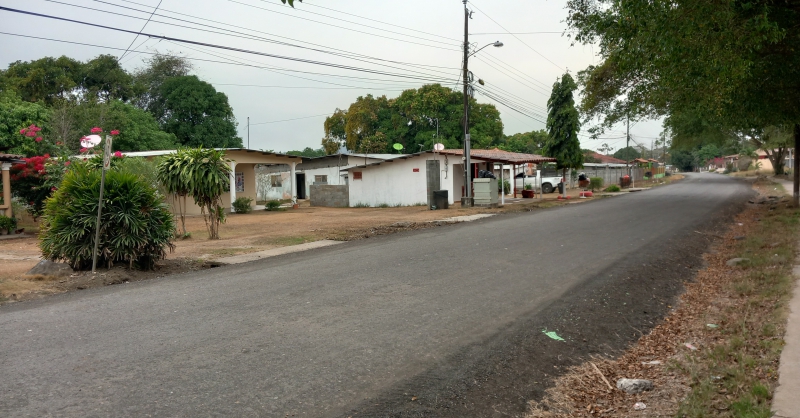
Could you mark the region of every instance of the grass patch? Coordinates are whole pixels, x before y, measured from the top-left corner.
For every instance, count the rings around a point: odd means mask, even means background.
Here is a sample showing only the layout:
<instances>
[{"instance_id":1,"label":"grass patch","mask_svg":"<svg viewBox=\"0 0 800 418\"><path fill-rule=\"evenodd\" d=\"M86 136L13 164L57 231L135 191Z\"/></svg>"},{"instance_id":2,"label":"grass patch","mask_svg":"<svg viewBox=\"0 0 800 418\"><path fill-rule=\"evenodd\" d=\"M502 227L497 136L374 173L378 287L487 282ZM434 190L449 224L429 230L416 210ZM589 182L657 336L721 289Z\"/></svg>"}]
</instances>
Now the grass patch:
<instances>
[{"instance_id":1,"label":"grass patch","mask_svg":"<svg viewBox=\"0 0 800 418\"><path fill-rule=\"evenodd\" d=\"M761 220L755 228L750 228L747 239L732 242L736 256L751 259L748 263L735 268L728 292L734 301L720 314L717 343L688 356L682 361L684 373L690 377L691 391L679 407L677 416L696 417L718 416L741 417L771 417L771 397L777 382L777 369L783 344L782 338L793 281L792 270L800 213L782 203L772 210L762 209L758 215ZM768 191L777 186L769 184Z\"/></svg>"},{"instance_id":2,"label":"grass patch","mask_svg":"<svg viewBox=\"0 0 800 418\"><path fill-rule=\"evenodd\" d=\"M234 247L230 248L222 248L211 250L210 254L220 257L230 256L248 253L258 251L258 248L248 247Z\"/></svg>"},{"instance_id":3,"label":"grass patch","mask_svg":"<svg viewBox=\"0 0 800 418\"><path fill-rule=\"evenodd\" d=\"M356 208L367 208L371 207L370 205L366 203L358 202L351 207Z\"/></svg>"},{"instance_id":4,"label":"grass patch","mask_svg":"<svg viewBox=\"0 0 800 418\"><path fill-rule=\"evenodd\" d=\"M304 243L316 241L317 239L313 237L309 236L284 236L282 237L275 237L263 238L257 241L257 245L284 246L289 246L302 244Z\"/></svg>"}]
</instances>

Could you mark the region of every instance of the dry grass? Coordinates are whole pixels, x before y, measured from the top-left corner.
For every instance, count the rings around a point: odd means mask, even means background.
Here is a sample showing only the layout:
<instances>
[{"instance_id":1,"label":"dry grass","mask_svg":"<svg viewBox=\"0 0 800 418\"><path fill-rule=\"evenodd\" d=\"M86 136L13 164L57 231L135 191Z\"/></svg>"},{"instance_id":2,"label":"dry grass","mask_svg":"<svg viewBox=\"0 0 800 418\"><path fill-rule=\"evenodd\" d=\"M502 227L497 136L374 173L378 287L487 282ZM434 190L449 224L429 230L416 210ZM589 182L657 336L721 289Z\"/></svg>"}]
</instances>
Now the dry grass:
<instances>
[{"instance_id":1,"label":"dry grass","mask_svg":"<svg viewBox=\"0 0 800 418\"><path fill-rule=\"evenodd\" d=\"M613 383L619 378L644 378L654 380L655 390L631 396L617 389L608 389L596 370L588 362L575 367L558 379L541 402L531 402L529 417L639 417L643 416L726 417L770 417L770 397L777 383L777 371L792 281L791 273L800 213L787 207L787 199L779 202L752 205L739 215L730 231L716 243L714 251L704 257L708 265L689 283L677 306L664 321L643 337L619 359L593 359L604 376ZM755 186L763 196L775 194L776 185L762 180ZM748 262L737 267L727 267L726 261L735 257L749 258ZM634 402L644 402L647 406L645 410L633 411ZM687 348L687 342L698 349ZM647 364L654 360L661 364Z\"/></svg>"}]
</instances>

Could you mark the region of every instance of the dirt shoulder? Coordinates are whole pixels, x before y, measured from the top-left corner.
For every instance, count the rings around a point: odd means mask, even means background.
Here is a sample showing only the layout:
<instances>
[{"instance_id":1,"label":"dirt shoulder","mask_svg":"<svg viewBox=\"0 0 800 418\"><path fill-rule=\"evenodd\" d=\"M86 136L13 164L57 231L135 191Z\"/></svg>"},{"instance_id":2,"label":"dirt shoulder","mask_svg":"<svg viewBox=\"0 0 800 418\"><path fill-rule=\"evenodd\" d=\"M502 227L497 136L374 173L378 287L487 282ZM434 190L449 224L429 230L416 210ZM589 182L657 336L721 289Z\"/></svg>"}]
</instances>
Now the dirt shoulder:
<instances>
[{"instance_id":1,"label":"dirt shoulder","mask_svg":"<svg viewBox=\"0 0 800 418\"><path fill-rule=\"evenodd\" d=\"M557 417L770 416L770 399L777 384L779 355L782 348L787 305L793 280L791 275L800 212L787 206L789 201L772 181L761 178L753 186L759 193L723 232L698 234L713 242L712 250L703 256L705 266L693 276L687 275L686 289L676 304L652 330L642 335L620 357L601 354L569 368L555 380L546 393L531 402L528 417ZM619 378L646 379L654 382L654 390L629 395L614 387Z\"/></svg>"}]
</instances>

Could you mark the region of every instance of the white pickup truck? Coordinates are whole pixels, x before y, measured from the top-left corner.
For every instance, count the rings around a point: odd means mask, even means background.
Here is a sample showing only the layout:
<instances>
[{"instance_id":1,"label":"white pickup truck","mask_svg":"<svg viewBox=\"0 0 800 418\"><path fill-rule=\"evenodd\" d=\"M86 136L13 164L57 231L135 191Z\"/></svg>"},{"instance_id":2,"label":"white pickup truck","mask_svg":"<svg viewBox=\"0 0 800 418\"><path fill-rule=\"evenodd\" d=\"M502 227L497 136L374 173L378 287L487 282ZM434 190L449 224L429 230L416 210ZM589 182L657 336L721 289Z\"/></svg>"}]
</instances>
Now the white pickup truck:
<instances>
[{"instance_id":1,"label":"white pickup truck","mask_svg":"<svg viewBox=\"0 0 800 418\"><path fill-rule=\"evenodd\" d=\"M515 189L524 190L526 185L530 184L534 190L538 191L541 190L543 194L552 193L557 187L561 193L563 185L563 178L560 176L551 176L553 177L545 176L541 177L541 188L537 177L526 175L523 173L518 173L515 179Z\"/></svg>"}]
</instances>

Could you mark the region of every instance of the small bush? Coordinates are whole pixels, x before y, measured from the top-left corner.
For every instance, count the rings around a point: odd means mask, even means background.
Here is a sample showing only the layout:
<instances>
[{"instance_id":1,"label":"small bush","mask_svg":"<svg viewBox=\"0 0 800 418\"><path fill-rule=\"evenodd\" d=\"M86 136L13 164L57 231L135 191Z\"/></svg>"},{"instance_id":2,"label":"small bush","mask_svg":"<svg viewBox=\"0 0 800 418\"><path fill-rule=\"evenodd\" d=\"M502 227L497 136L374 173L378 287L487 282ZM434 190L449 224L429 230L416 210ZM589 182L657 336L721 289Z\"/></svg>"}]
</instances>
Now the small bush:
<instances>
[{"instance_id":1,"label":"small bush","mask_svg":"<svg viewBox=\"0 0 800 418\"><path fill-rule=\"evenodd\" d=\"M167 249L172 250L175 226L172 214L155 188L134 174L109 169L106 176L99 244L98 264L110 267L116 262L125 262L143 269L153 269L156 260L165 258ZM91 267L93 252L101 173L85 165L66 172L60 187L46 203L42 219L39 245L44 258L54 261L64 260L77 270Z\"/></svg>"},{"instance_id":2,"label":"small bush","mask_svg":"<svg viewBox=\"0 0 800 418\"><path fill-rule=\"evenodd\" d=\"M672 175L671 172L667 171L665 173L665 177L668 177Z\"/></svg>"},{"instance_id":3,"label":"small bush","mask_svg":"<svg viewBox=\"0 0 800 418\"><path fill-rule=\"evenodd\" d=\"M251 206L253 199L248 197L237 197L232 204L233 207L236 213L240 213L244 214L249 213L253 210Z\"/></svg>"},{"instance_id":4,"label":"small bush","mask_svg":"<svg viewBox=\"0 0 800 418\"><path fill-rule=\"evenodd\" d=\"M511 188L511 186L508 180L500 179L498 179L498 185L501 193L506 194L510 194Z\"/></svg>"},{"instance_id":5,"label":"small bush","mask_svg":"<svg viewBox=\"0 0 800 418\"><path fill-rule=\"evenodd\" d=\"M271 200L266 202L266 205L265 210L270 211L276 211L280 209L281 203L279 200Z\"/></svg>"},{"instance_id":6,"label":"small bush","mask_svg":"<svg viewBox=\"0 0 800 418\"><path fill-rule=\"evenodd\" d=\"M592 177L588 180L590 180L590 188L592 191L597 190L601 190L603 186L604 181L603 178L599 177Z\"/></svg>"},{"instance_id":7,"label":"small bush","mask_svg":"<svg viewBox=\"0 0 800 418\"><path fill-rule=\"evenodd\" d=\"M357 208L369 208L370 206L369 204L365 203L363 203L359 202L352 206L352 207Z\"/></svg>"},{"instance_id":8,"label":"small bush","mask_svg":"<svg viewBox=\"0 0 800 418\"><path fill-rule=\"evenodd\" d=\"M377 206L379 208L389 208L390 206L390 205L386 203L382 203Z\"/></svg>"},{"instance_id":9,"label":"small bush","mask_svg":"<svg viewBox=\"0 0 800 418\"><path fill-rule=\"evenodd\" d=\"M607 192L618 192L621 190L619 186L617 185L612 185L607 188L606 189Z\"/></svg>"},{"instance_id":10,"label":"small bush","mask_svg":"<svg viewBox=\"0 0 800 418\"><path fill-rule=\"evenodd\" d=\"M533 184L529 183L526 183L524 186L524 190L533 190Z\"/></svg>"},{"instance_id":11,"label":"small bush","mask_svg":"<svg viewBox=\"0 0 800 418\"><path fill-rule=\"evenodd\" d=\"M0 215L0 231L5 230L7 234L12 234L17 228L17 220L15 217L11 217Z\"/></svg>"}]
</instances>

